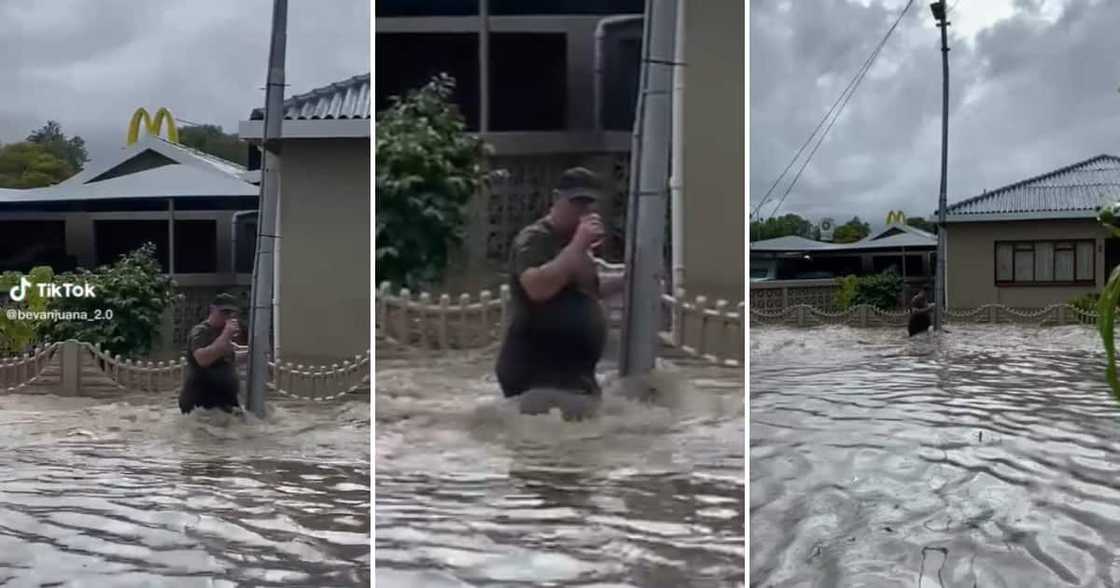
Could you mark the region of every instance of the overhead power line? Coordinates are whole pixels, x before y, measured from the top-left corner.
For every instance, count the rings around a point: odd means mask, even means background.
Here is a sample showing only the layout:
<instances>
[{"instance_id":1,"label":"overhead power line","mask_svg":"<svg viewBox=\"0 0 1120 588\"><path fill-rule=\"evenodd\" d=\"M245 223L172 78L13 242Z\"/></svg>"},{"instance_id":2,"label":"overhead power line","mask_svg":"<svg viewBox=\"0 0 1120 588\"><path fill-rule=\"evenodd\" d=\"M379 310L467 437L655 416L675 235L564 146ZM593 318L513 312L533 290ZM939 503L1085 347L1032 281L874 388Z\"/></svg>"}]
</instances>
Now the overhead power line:
<instances>
[{"instance_id":1,"label":"overhead power line","mask_svg":"<svg viewBox=\"0 0 1120 588\"><path fill-rule=\"evenodd\" d=\"M760 210L767 201L771 192L778 184L793 165L809 143L816 137L817 141L810 153L802 163L797 173L768 217L769 220L778 212L812 158L841 114L846 105L882 50L888 40L913 4L913 0L909 0L903 8L894 22L839 97L797 153L756 208L755 213L761 218ZM817 132L831 115L831 120L818 137Z\"/></svg>"}]
</instances>

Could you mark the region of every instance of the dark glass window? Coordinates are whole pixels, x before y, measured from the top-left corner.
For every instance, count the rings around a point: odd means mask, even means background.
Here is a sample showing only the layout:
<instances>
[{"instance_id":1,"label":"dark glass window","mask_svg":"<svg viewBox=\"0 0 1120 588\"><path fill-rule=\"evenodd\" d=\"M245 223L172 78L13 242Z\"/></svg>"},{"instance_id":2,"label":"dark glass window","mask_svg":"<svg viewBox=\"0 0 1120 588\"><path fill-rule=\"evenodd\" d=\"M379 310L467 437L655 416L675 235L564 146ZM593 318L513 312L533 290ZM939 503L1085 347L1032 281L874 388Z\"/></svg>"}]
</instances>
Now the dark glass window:
<instances>
[{"instance_id":1,"label":"dark glass window","mask_svg":"<svg viewBox=\"0 0 1120 588\"><path fill-rule=\"evenodd\" d=\"M57 273L74 269L74 259L66 254L65 221L25 220L27 221L0 221L0 272L7 271L27 272L37 266L50 266Z\"/></svg>"},{"instance_id":2,"label":"dark glass window","mask_svg":"<svg viewBox=\"0 0 1120 588\"><path fill-rule=\"evenodd\" d=\"M493 33L491 37L491 86L490 105L491 131L532 131L561 130L565 128L565 119L567 79L566 38L564 33Z\"/></svg>"},{"instance_id":3,"label":"dark glass window","mask_svg":"<svg viewBox=\"0 0 1120 588\"><path fill-rule=\"evenodd\" d=\"M438 74L445 73L456 79L456 91L453 99L465 118L469 129L474 130L478 129L479 113L479 90L478 35L474 33L383 33L375 35L376 51L376 85L375 108L379 113L390 105L389 98L393 96L403 96L410 91L421 87Z\"/></svg>"},{"instance_id":4,"label":"dark glass window","mask_svg":"<svg viewBox=\"0 0 1120 588\"><path fill-rule=\"evenodd\" d=\"M638 14L644 12L644 0L490 0L489 13L496 15L593 15ZM460 16L471 16L479 13L479 0L377 0L375 7L375 16L380 17Z\"/></svg>"},{"instance_id":5,"label":"dark glass window","mask_svg":"<svg viewBox=\"0 0 1120 588\"><path fill-rule=\"evenodd\" d=\"M94 222L96 265L115 263L122 256L138 249L145 243L150 242L156 244L156 256L164 273L169 272L168 235L168 225L166 220L100 220ZM176 258L176 273L212 273L217 271L216 220L177 220L175 224Z\"/></svg>"}]
</instances>

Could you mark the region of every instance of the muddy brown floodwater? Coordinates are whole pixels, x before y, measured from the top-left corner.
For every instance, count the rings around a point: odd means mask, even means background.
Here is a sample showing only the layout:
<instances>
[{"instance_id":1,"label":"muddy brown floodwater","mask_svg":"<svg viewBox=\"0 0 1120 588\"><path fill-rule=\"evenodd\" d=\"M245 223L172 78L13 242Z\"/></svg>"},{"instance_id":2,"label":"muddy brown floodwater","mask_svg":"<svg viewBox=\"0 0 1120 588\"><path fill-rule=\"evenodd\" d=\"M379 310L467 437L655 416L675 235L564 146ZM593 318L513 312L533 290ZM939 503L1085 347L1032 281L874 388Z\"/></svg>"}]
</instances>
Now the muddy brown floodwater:
<instances>
[{"instance_id":1,"label":"muddy brown floodwater","mask_svg":"<svg viewBox=\"0 0 1120 588\"><path fill-rule=\"evenodd\" d=\"M759 328L750 333L750 507L751 585L770 587L802 586L965 587L1120 586L1120 411L1103 380L1104 356L1099 338L1090 327L1027 328L1007 326L951 327L941 338L922 335L908 341L903 330L860 330L841 328L802 330Z\"/></svg>"},{"instance_id":2,"label":"muddy brown floodwater","mask_svg":"<svg viewBox=\"0 0 1120 588\"><path fill-rule=\"evenodd\" d=\"M368 586L370 581L370 402L366 399L325 403L270 402L272 413L267 420L243 422L223 414L180 415L174 395L124 394L114 398L66 398L29 394L0 394L0 586Z\"/></svg>"},{"instance_id":3,"label":"muddy brown floodwater","mask_svg":"<svg viewBox=\"0 0 1120 588\"><path fill-rule=\"evenodd\" d=\"M679 402L673 409L639 404L613 396L608 383L601 417L580 423L565 422L557 415L524 416L502 399L492 375L493 356L478 354L432 360L381 360L377 362L376 531L376 583L380 586L543 586L732 587L744 584L744 396L742 371L684 367L666 378Z\"/></svg>"}]
</instances>

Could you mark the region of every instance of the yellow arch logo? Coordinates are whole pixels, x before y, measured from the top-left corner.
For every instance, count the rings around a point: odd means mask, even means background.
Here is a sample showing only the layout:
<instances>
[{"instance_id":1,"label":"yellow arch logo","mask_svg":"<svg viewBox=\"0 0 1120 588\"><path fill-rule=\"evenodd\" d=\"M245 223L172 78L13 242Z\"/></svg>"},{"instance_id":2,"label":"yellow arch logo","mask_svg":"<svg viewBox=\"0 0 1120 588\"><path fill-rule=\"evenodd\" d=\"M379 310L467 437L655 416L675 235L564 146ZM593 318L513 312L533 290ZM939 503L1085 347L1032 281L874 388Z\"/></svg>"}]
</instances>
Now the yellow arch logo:
<instances>
[{"instance_id":1,"label":"yellow arch logo","mask_svg":"<svg viewBox=\"0 0 1120 588\"><path fill-rule=\"evenodd\" d=\"M148 133L154 136L159 136L165 121L167 126L167 140L173 143L179 143L178 131L173 117L167 109L162 106L156 113L154 119L150 117L147 111L142 107L136 110L131 119L128 130L127 145L132 145L138 141L141 126L145 127Z\"/></svg>"},{"instance_id":2,"label":"yellow arch logo","mask_svg":"<svg viewBox=\"0 0 1120 588\"><path fill-rule=\"evenodd\" d=\"M887 216L886 224L906 224L906 218L905 214L901 211L890 211Z\"/></svg>"}]
</instances>

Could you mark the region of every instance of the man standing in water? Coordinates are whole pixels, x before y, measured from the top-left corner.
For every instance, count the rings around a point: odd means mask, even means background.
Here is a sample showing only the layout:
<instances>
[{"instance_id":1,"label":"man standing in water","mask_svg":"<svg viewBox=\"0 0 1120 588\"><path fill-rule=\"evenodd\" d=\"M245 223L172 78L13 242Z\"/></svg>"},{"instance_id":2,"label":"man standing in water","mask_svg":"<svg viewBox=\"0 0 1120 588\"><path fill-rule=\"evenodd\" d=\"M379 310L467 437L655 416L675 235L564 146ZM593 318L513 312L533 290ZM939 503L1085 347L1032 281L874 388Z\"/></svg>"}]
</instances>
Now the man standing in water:
<instances>
[{"instance_id":1,"label":"man standing in water","mask_svg":"<svg viewBox=\"0 0 1120 588\"><path fill-rule=\"evenodd\" d=\"M908 333L911 337L917 334L927 332L931 325L931 313L935 311L935 305L927 303L927 296L925 290L921 289L912 299L908 324Z\"/></svg>"},{"instance_id":2,"label":"man standing in water","mask_svg":"<svg viewBox=\"0 0 1120 588\"><path fill-rule=\"evenodd\" d=\"M600 280L591 251L605 236L604 227L595 207L602 194L601 184L595 173L583 168L572 168L562 174L553 193L553 205L546 216L521 230L512 243L510 278L512 316L497 361L496 374L504 396L513 397L535 388L559 389L597 398L601 392L594 370L603 353L607 335L607 322L600 299L622 290L623 277Z\"/></svg>"},{"instance_id":3,"label":"man standing in water","mask_svg":"<svg viewBox=\"0 0 1120 588\"><path fill-rule=\"evenodd\" d=\"M217 295L210 305L207 319L192 328L188 337L186 364L183 384L178 404L184 415L196 408L212 409L217 408L229 413L241 410L238 397L239 382L236 370L235 351L239 348L233 340L239 333L237 300L231 295L223 293Z\"/></svg>"}]
</instances>

